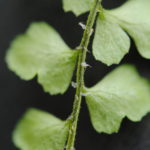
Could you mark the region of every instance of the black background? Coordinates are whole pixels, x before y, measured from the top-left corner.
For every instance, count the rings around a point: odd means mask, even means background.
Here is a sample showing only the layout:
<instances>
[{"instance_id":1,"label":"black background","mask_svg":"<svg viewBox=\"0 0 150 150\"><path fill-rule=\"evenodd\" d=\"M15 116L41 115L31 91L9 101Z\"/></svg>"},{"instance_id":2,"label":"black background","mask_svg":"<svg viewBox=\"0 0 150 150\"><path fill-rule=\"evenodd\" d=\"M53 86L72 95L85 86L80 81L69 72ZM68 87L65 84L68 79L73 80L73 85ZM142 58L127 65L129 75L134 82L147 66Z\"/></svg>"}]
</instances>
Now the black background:
<instances>
[{"instance_id":1,"label":"black background","mask_svg":"<svg viewBox=\"0 0 150 150\"><path fill-rule=\"evenodd\" d=\"M77 18L71 13L63 13L61 0L0 0L0 150L17 150L11 141L11 134L14 127L19 118L20 118L26 109L32 107L39 108L52 113L61 118L64 119L68 117L72 108L74 89L70 87L68 91L63 95L51 96L48 94L43 92L41 86L36 83L36 79L27 82L21 80L13 73L8 70L4 60L6 51L15 36L25 31L29 24L34 21L45 21L52 25L61 35L68 45L72 48L74 48L79 45L83 31L78 24L80 21L85 22L87 14L81 16ZM107 135L105 134L98 134L93 128L90 121L87 108L84 101L83 103L80 118L76 146L77 150L150 150L150 115L145 116L142 121L138 123L133 123L126 119L122 122L121 128L118 134ZM107 67L100 62L96 62L90 53L88 56L88 62L93 66L86 71L86 85L90 86L94 84L104 76L108 72L112 70L115 66ZM135 64L142 75L150 79L149 65L150 61L142 58L136 50L133 41L130 52L120 63L130 63ZM126 0L104 0L104 4L105 8L112 8L120 5Z\"/></svg>"}]
</instances>

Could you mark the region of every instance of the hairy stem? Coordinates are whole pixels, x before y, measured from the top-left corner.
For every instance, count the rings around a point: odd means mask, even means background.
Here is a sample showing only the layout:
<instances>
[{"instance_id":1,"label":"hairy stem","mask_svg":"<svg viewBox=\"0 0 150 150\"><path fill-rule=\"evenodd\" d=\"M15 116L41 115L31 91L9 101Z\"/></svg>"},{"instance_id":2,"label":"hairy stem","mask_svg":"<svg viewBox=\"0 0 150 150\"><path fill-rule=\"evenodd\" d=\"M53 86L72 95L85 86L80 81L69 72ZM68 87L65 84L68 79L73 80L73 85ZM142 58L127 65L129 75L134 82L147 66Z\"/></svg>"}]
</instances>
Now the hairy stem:
<instances>
[{"instance_id":1,"label":"hairy stem","mask_svg":"<svg viewBox=\"0 0 150 150\"><path fill-rule=\"evenodd\" d=\"M90 38L92 34L93 30L93 26L95 21L98 9L99 9L100 3L101 0L95 0L92 7L89 15L88 18L85 30L79 47L80 49L80 53L78 59L77 71L76 80L77 85L75 97L74 102L73 109L70 121L70 125L69 134L66 147L66 150L73 150L74 148L75 138L76 136L77 124L80 111L81 103L83 94L84 84L84 76L86 65L86 59L87 49L89 44Z\"/></svg>"}]
</instances>

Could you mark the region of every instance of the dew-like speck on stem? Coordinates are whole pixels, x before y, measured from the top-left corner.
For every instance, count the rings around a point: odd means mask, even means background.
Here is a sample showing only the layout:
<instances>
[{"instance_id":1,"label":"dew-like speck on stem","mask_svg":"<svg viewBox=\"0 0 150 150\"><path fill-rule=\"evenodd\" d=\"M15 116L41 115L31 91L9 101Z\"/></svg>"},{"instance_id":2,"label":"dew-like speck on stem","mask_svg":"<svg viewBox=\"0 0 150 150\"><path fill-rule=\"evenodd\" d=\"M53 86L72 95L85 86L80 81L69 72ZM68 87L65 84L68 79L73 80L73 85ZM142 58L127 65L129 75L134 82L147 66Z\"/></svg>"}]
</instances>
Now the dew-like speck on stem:
<instances>
[{"instance_id":1,"label":"dew-like speck on stem","mask_svg":"<svg viewBox=\"0 0 150 150\"><path fill-rule=\"evenodd\" d=\"M77 88L78 84L77 83L72 81L71 84L73 88Z\"/></svg>"},{"instance_id":2,"label":"dew-like speck on stem","mask_svg":"<svg viewBox=\"0 0 150 150\"><path fill-rule=\"evenodd\" d=\"M81 21L79 24L84 31L86 29L86 25L84 25Z\"/></svg>"},{"instance_id":3,"label":"dew-like speck on stem","mask_svg":"<svg viewBox=\"0 0 150 150\"><path fill-rule=\"evenodd\" d=\"M86 68L87 67L92 67L90 65L85 62L82 62L81 65Z\"/></svg>"}]
</instances>

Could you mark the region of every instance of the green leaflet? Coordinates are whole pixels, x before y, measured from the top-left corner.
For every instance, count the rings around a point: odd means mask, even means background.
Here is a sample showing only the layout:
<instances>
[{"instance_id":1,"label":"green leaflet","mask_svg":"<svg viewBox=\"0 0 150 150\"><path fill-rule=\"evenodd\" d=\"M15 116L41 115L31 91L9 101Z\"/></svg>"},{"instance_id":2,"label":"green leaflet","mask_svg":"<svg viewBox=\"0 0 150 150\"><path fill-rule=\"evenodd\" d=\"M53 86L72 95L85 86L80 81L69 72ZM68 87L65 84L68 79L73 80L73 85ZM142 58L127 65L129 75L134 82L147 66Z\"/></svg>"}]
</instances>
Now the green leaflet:
<instances>
[{"instance_id":1,"label":"green leaflet","mask_svg":"<svg viewBox=\"0 0 150 150\"><path fill-rule=\"evenodd\" d=\"M150 16L150 0L128 0L126 3L118 8L110 10L105 10L100 13L104 13L105 19L101 19L98 16L96 31L94 40L93 45L93 54L96 59L99 60L108 65L117 64L120 62L124 55L128 52L130 45L129 39L126 34L121 28L122 27L134 40L138 50L140 54L144 57L149 59L150 57ZM78 0L63 0L64 6L64 10L67 11L72 11L77 15L79 15L87 11L89 11L93 1L87 0L80 1Z\"/></svg>"},{"instance_id":2,"label":"green leaflet","mask_svg":"<svg viewBox=\"0 0 150 150\"><path fill-rule=\"evenodd\" d=\"M108 11L109 15L114 16L114 17L119 20L117 21L123 29L129 33L129 34L134 40L138 50L141 55L146 58L150 58L150 19L150 0L130 0L127 2L122 6L118 8Z\"/></svg>"},{"instance_id":3,"label":"green leaflet","mask_svg":"<svg viewBox=\"0 0 150 150\"><path fill-rule=\"evenodd\" d=\"M57 118L52 115L42 111L34 109L29 109L24 116L18 124L13 134L13 140L16 146L22 150L62 150L65 145L66 140L68 132L68 125L65 121L61 121L61 120Z\"/></svg>"},{"instance_id":4,"label":"green leaflet","mask_svg":"<svg viewBox=\"0 0 150 150\"><path fill-rule=\"evenodd\" d=\"M122 6L116 9L110 10L105 10L103 11L104 15L104 19L99 18L98 16L96 31L94 40L93 45L93 54L96 59L99 60L108 65L117 64L120 62L124 55L128 52L130 45L129 39L125 33L121 28L122 27L134 40L138 49L138 50L142 56L146 58L150 58L150 16L149 18L150 12L150 1L148 0L130 0L127 2Z\"/></svg>"},{"instance_id":5,"label":"green leaflet","mask_svg":"<svg viewBox=\"0 0 150 150\"><path fill-rule=\"evenodd\" d=\"M148 112L150 111L150 83L146 80L139 76L139 75L134 67L130 65L124 65L120 67L119 67L112 72L108 75L100 82L98 84L91 88L87 89L87 94L86 99L90 113L91 119L94 127L98 132L102 132L109 133L117 132L120 126L120 124L123 118L127 116L130 120L135 121L140 121L143 116Z\"/></svg>"},{"instance_id":6,"label":"green leaflet","mask_svg":"<svg viewBox=\"0 0 150 150\"><path fill-rule=\"evenodd\" d=\"M71 11L77 16L90 10L92 4L94 0L63 0L63 7L65 11Z\"/></svg>"},{"instance_id":7,"label":"green leaflet","mask_svg":"<svg viewBox=\"0 0 150 150\"><path fill-rule=\"evenodd\" d=\"M49 94L53 94L64 93L68 87L70 83L75 66L78 52L76 51L70 50L70 48L66 45L62 39L54 29L47 24L43 22L39 22L41 23L33 23L29 28L26 34L18 36L13 42L7 54L6 59L8 65L11 70L13 71L23 79L25 80L29 80L33 78L37 75L38 79L38 82L43 86L45 91L51 93Z\"/></svg>"},{"instance_id":8,"label":"green leaflet","mask_svg":"<svg viewBox=\"0 0 150 150\"><path fill-rule=\"evenodd\" d=\"M105 18L101 19L100 15L97 20L96 30L94 39L93 44L93 54L96 59L99 60L108 65L117 64L118 64L126 53L128 53L128 51L130 47L130 40L128 36L121 28L118 24L114 23L114 19L108 16L105 16Z\"/></svg>"}]
</instances>

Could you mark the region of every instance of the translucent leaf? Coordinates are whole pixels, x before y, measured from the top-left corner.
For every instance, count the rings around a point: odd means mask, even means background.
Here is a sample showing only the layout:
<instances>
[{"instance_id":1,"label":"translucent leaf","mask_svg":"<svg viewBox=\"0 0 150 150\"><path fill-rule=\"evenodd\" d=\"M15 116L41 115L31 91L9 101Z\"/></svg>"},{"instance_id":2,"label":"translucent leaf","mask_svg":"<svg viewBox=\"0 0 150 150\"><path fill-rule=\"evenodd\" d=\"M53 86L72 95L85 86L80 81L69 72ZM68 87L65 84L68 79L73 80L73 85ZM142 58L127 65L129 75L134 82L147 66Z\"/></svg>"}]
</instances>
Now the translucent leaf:
<instances>
[{"instance_id":1,"label":"translucent leaf","mask_svg":"<svg viewBox=\"0 0 150 150\"><path fill-rule=\"evenodd\" d=\"M33 78L37 75L38 79L38 82L43 86L45 91L48 92L52 94L64 93L68 87L70 83L75 66L76 63L77 51L70 50L70 49L64 42L55 30L47 24L42 22L40 23L33 23L29 28L26 34L18 36L13 42L7 54L6 60L9 67L12 71L13 71L23 79L25 80L29 80Z\"/></svg>"},{"instance_id":2,"label":"translucent leaf","mask_svg":"<svg viewBox=\"0 0 150 150\"><path fill-rule=\"evenodd\" d=\"M20 121L17 126L13 134L13 140L16 146L22 150L61 150L64 148L68 132L68 125L65 121L61 121L61 120L57 118L52 115L42 111L34 109L29 109L24 116Z\"/></svg>"},{"instance_id":3,"label":"translucent leaf","mask_svg":"<svg viewBox=\"0 0 150 150\"><path fill-rule=\"evenodd\" d=\"M140 121L143 116L148 112L150 111L150 85L148 81L139 76L139 75L134 67L129 65L123 65L112 72L108 75L100 82L98 84L91 88L87 89L88 95L87 93L86 99L89 109L92 122L94 127L98 132L102 132L109 133L117 132L120 126L120 124L123 118L126 117L133 121Z\"/></svg>"},{"instance_id":4,"label":"translucent leaf","mask_svg":"<svg viewBox=\"0 0 150 150\"><path fill-rule=\"evenodd\" d=\"M150 58L150 19L150 0L129 0L122 6L118 8L112 10L108 12L117 19L118 19L118 23L127 31L134 40L138 50L141 55L146 58Z\"/></svg>"},{"instance_id":5,"label":"translucent leaf","mask_svg":"<svg viewBox=\"0 0 150 150\"><path fill-rule=\"evenodd\" d=\"M130 46L130 40L128 36L121 28L113 19L114 18L108 17L106 14L105 18L101 19L100 15L97 20L96 30L94 39L93 44L93 54L96 59L99 60L108 65L117 64L118 64L126 53L128 53Z\"/></svg>"},{"instance_id":6,"label":"translucent leaf","mask_svg":"<svg viewBox=\"0 0 150 150\"><path fill-rule=\"evenodd\" d=\"M86 12L89 11L94 0L63 0L63 6L65 11L72 11L76 16L77 14L77 16Z\"/></svg>"}]
</instances>

